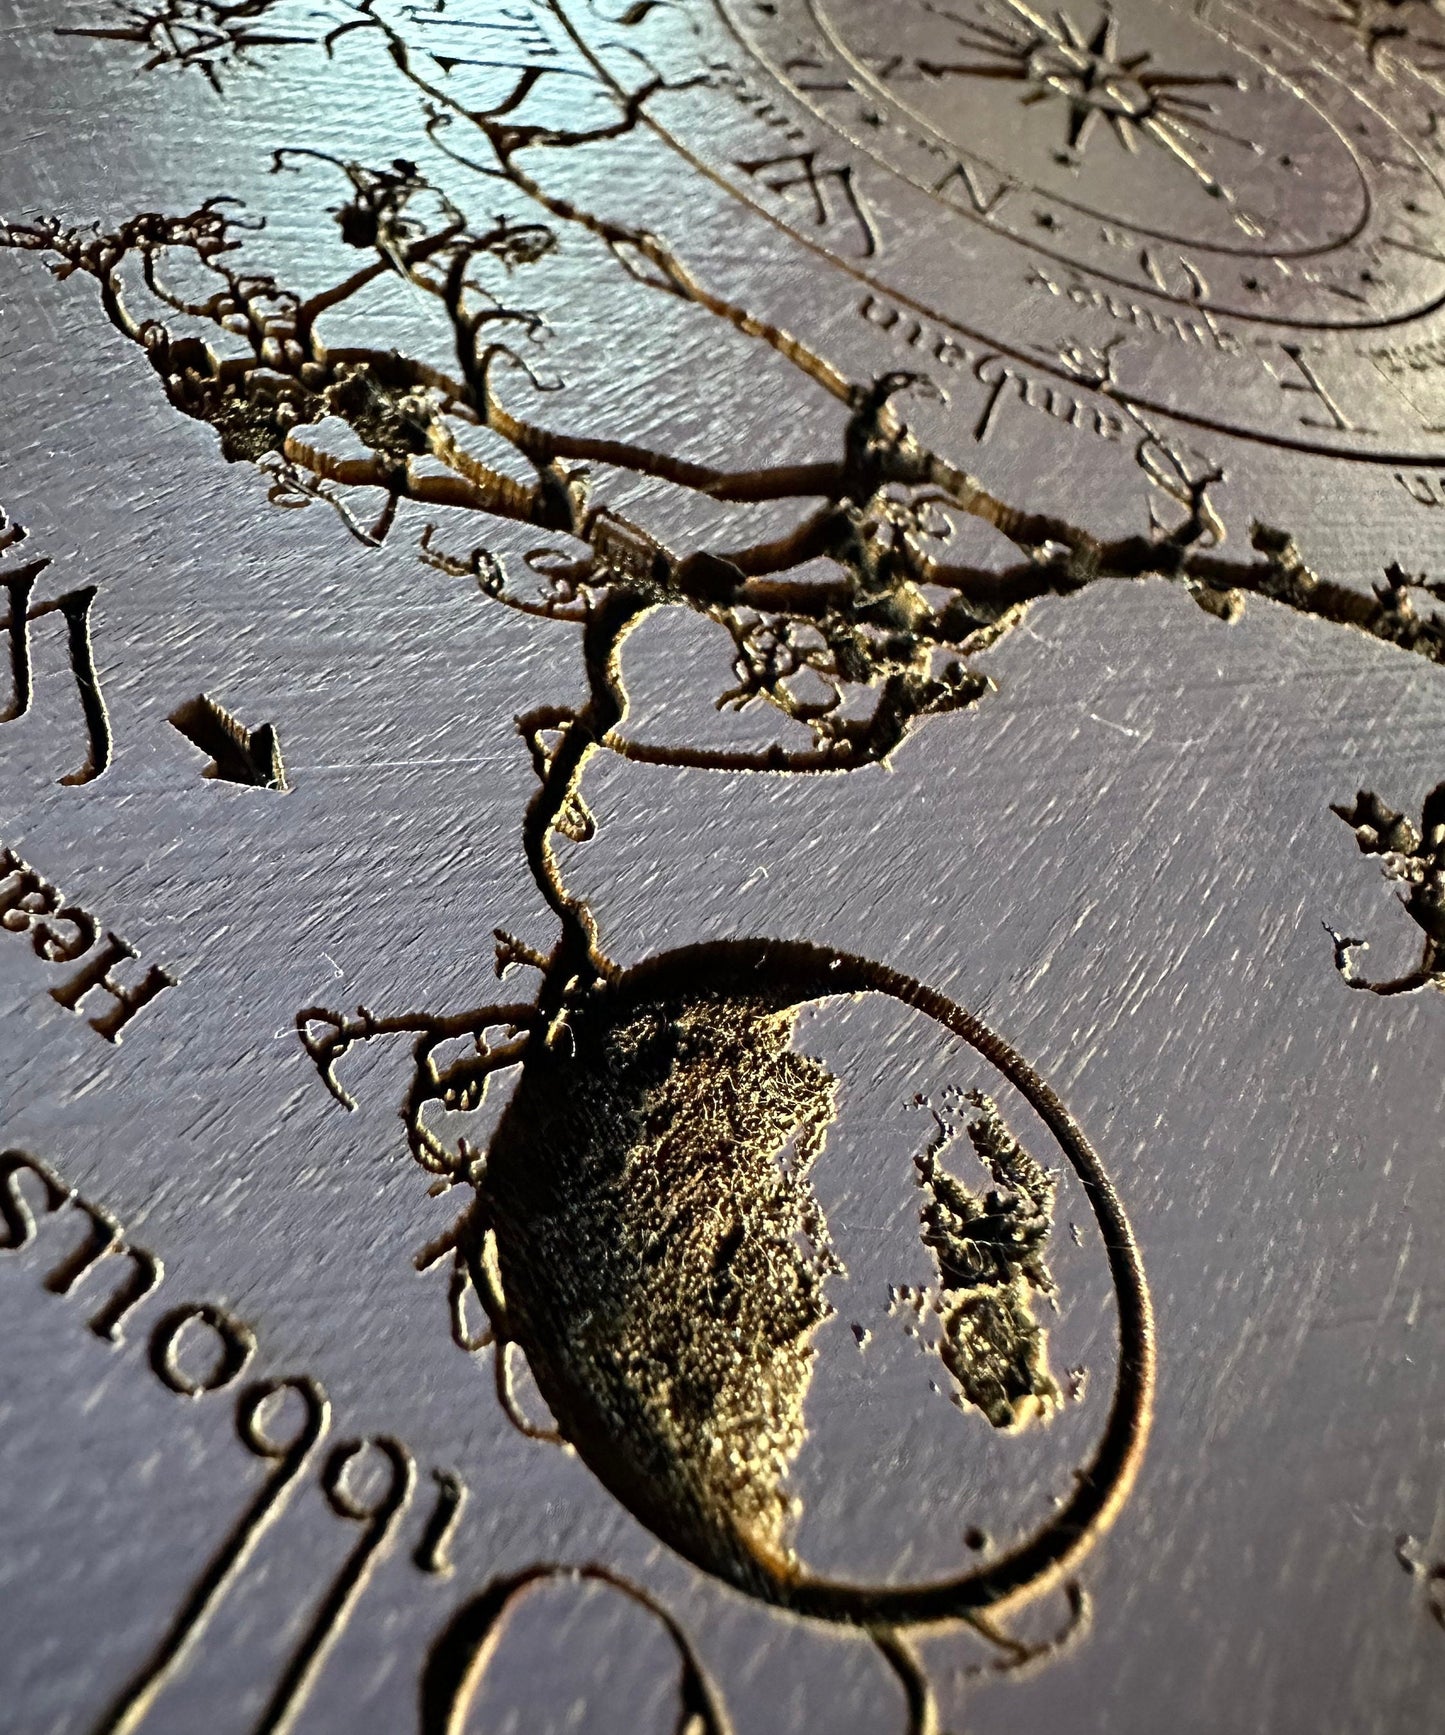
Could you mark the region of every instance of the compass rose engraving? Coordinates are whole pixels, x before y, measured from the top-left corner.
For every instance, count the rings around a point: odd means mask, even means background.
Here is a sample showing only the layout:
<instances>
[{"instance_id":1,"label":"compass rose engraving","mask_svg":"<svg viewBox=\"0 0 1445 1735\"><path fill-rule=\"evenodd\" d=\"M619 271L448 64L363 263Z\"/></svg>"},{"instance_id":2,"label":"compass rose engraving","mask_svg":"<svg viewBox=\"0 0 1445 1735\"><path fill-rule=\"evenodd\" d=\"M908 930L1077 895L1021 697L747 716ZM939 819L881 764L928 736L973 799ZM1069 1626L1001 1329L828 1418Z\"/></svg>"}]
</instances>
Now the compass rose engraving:
<instances>
[{"instance_id":1,"label":"compass rose engraving","mask_svg":"<svg viewBox=\"0 0 1445 1735\"><path fill-rule=\"evenodd\" d=\"M970 20L936 5L928 9L956 26L961 47L986 58L952 62L919 62L919 71L932 78L954 76L1017 82L1027 87L1020 101L1027 107L1053 102L1067 110L1065 143L1055 158L1067 166L1078 166L1093 135L1104 126L1126 150L1134 154L1146 140L1176 158L1212 196L1227 196L1227 191L1204 161L1210 134L1251 150L1250 141L1225 131L1217 122L1218 107L1198 92L1211 88L1241 90L1244 82L1231 74L1175 72L1157 68L1151 51L1121 52L1119 21L1106 6L1091 30L1060 10L1049 20L1019 0L999 0L989 21Z\"/></svg>"}]
</instances>

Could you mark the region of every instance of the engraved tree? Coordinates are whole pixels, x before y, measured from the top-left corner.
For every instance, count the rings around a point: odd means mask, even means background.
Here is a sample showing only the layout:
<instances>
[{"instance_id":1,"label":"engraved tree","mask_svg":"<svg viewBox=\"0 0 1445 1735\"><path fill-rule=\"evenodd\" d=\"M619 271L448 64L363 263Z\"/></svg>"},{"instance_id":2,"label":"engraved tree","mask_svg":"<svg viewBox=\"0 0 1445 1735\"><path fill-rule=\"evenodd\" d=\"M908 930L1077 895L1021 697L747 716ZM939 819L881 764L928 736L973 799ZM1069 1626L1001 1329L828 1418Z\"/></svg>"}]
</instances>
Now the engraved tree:
<instances>
[{"instance_id":1,"label":"engraved tree","mask_svg":"<svg viewBox=\"0 0 1445 1735\"><path fill-rule=\"evenodd\" d=\"M559 933L546 954L498 934L497 970L536 969L534 996L450 1014L303 1009L297 1030L331 1090L349 1102L335 1069L356 1042L407 1034L415 1046L403 1116L412 1155L442 1184L468 1187L475 1201L426 1261L451 1261L454 1331L467 1348L495 1339L499 1392L514 1415L505 1345L516 1339L553 1375L548 1393L566 1438L637 1448L610 1484L685 1554L768 1601L867 1628L906 1686L914 1729L933 1728L932 1697L901 1630L920 1620L964 1619L999 1646L1006 1666L1034 1655L988 1617L1069 1570L1121 1505L1144 1440L1153 1375L1149 1301L1127 1221L1098 1160L1058 1099L994 1033L917 983L818 947L742 948L624 973L605 952L595 912L563 880L555 843L593 835L583 779L595 754L762 774L834 774L887 760L920 722L979 703L991 685L973 661L1021 624L1032 604L1106 582L1162 578L1226 621L1254 597L1445 663L1445 623L1427 583L1393 577L1370 595L1311 572L1289 534L1258 526L1249 553L1227 553L1210 495L1219 475L1176 452L1129 408L1157 503L1134 534L1100 537L1046 510L1009 505L911 431L901 405L928 383L908 374L854 382L812 347L711 289L660 236L553 191L544 164L634 132L662 81L648 75L629 91L593 80L606 118L580 126L567 102L547 107L556 67L500 68L495 98L478 107L455 96L446 65L400 32L378 0L356 0L314 41L329 53L345 40L374 42L419 104L431 171L406 158L375 168L313 151L277 151L277 172L320 162L341 177L340 237L359 257L350 273L303 292L254 262L259 228L222 197L180 214L138 213L108 228L23 220L0 226L0 246L41 256L58 278L89 278L116 333L139 352L174 409L214 429L224 459L256 465L278 507L331 506L358 540L378 544L420 507L419 555L506 608L577 630L587 683L582 704L540 708L517 721L538 778L522 824L523 850ZM828 1124L831 1085L789 1048L799 1005L835 992L885 992L939 1020L1016 1084L1044 1118L1087 1191L1108 1246L1125 1346L1105 1439L1059 1517L1013 1554L911 1602L808 1581L788 1561L776 1471L794 1442L828 1247L805 1181ZM615 1381L561 1317L518 1321L520 1254L535 1220L515 1152L551 1133L625 1174L652 1148L623 1129L658 1092L670 1104L716 1107L676 1184L726 1146L740 1157L699 1253L750 1272L752 1362L721 1377L701 1327L693 1382L745 1418L765 1411L771 1468L745 1462L724 1486L701 1472L700 1410ZM638 286L754 343L837 409L832 444L807 463L716 465L552 420L538 359L547 328L518 285L571 245L601 251ZM1052 1195L1039 1167L987 1107L974 1144L1007 1196L980 1201L928 1156L926 1233L940 1263L939 1313L960 1387L1007 1424L1017 1397L1050 1395L1027 1304L1050 1281L1041 1259ZM734 655L722 705L768 707L795 730L795 744L740 751L638 741L629 732L623 650L644 619L682 606L724 628ZM151 64L216 71L303 35L270 25L271 5L172 0L91 32L141 44ZM328 344L324 332L381 280L403 281L432 316L433 352ZM687 547L665 502L688 497L716 506L771 507L786 523L765 538ZM494 1078L521 1067L521 1084L488 1152L439 1132L436 1115L479 1108ZM812 1240L812 1256L748 1263L749 1223L782 1224ZM586 1196L593 1242L627 1249L639 1226L605 1189ZM1016 551L1003 568L957 558L958 528L971 517L990 524ZM499 559L488 538L500 523L535 531L539 543L520 562ZM456 187L500 192L516 209L479 223ZM638 480L666 485L650 516L608 504ZM792 1138L801 1156L791 1188L778 1188L771 1159ZM1111 392L1108 355L1078 358L1089 384ZM554 1105L585 1100L596 1112L557 1130ZM662 1417L676 1432L669 1455L646 1459ZM475 1335L464 1313L469 1294L484 1301L489 1326ZM721 1105L729 1090L749 1112L729 1118ZM550 1268L564 1247L529 1244Z\"/></svg>"}]
</instances>

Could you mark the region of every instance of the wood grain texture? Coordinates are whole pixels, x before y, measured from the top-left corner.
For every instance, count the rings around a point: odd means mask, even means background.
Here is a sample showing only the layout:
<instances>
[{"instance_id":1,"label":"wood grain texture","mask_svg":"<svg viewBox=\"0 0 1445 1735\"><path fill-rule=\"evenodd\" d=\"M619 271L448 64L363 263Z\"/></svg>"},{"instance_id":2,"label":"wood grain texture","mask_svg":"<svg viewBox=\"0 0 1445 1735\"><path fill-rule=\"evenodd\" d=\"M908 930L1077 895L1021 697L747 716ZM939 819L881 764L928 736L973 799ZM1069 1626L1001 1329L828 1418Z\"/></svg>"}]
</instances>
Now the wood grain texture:
<instances>
[{"instance_id":1,"label":"wood grain texture","mask_svg":"<svg viewBox=\"0 0 1445 1735\"><path fill-rule=\"evenodd\" d=\"M375 291L326 315L327 344L456 368L456 325L421 279L450 244L440 188L472 227L544 222L559 238L547 257L482 261L546 339L498 362L476 462L538 496L525 510L447 512L418 480L376 537L384 486L282 510L324 473L223 461L215 429L77 273L0 249L0 507L0 578L7 661L25 631L28 700L0 728L0 1144L0 1456L7 1486L0 1722L21 1732L513 1729L996 1732L1377 1735L1434 1727L1441 1680L1442 996L1350 993L1330 935L1369 937L1358 968L1382 979L1414 967L1422 933L1332 809L1367 789L1414 820L1445 772L1440 479L1435 233L1444 27L1432 6L1235 6L1074 8L1072 32L1019 6L899 9L895 45L867 6L372 4L1 4L0 222L116 225L228 194L268 221L233 257L313 295L380 256ZM779 1610L675 1554L571 1452L524 1438L496 1403L484 1305L487 1274L450 1235L511 1085L501 1067L482 1105L426 1093L500 1005L564 1080L569 1005L650 960L742 938L803 942L871 961L975 1013L1056 1090L1123 1202L1152 1296L1159 1367L1147 1451L1107 1530L1008 1624L876 1633ZM809 1180L837 1257L784 1493L799 1502L789 1545L820 1575L906 1586L988 1567L1047 1530L1096 1450L1127 1363L1106 1244L1035 1100L916 1008L876 992L808 1000L793 1045L839 1089ZM1032 1295L1059 1401L1033 1426L1009 1430L964 1403L907 1295L940 1279L918 1217L932 1106L984 1090L1026 1150L1055 1170L1047 1290ZM838 738L777 674L775 573L684 563L786 542L800 495L933 551L913 498L931 488L951 515L946 559L909 569L824 538L796 577L845 587L849 623L895 634L852 686L814 652L850 719L886 665L912 668L949 600L1027 578L1028 609L959 650L974 685L918 686L899 736L842 774L784 775ZM544 597L542 543L587 561L599 595L654 585L599 661L590 622L507 609L476 546L519 596ZM131 947L114 984L167 980L111 1034L91 1023L124 1006L102 982L70 1008L89 925ZM357 247L358 163L418 186L414 230ZM337 396L323 433L356 462L412 435ZM353 1020L330 1096L295 1024L311 1007ZM551 70L480 134L408 78L422 63L438 91L499 104L531 67ZM560 518L552 463L586 466L608 522ZM194 1303L214 1308L169 1345L199 1396L156 1378L157 1332ZM512 1401L530 1422L551 1420L514 1345ZM947 1162L980 1197L997 1181L963 1143ZM904 370L934 381L863 406L871 382ZM933 611L884 621L864 580ZM453 1163L413 1163L423 1111ZM88 592L86 661L58 600ZM202 693L235 730L182 729ZM509 415L575 444L543 454Z\"/></svg>"}]
</instances>

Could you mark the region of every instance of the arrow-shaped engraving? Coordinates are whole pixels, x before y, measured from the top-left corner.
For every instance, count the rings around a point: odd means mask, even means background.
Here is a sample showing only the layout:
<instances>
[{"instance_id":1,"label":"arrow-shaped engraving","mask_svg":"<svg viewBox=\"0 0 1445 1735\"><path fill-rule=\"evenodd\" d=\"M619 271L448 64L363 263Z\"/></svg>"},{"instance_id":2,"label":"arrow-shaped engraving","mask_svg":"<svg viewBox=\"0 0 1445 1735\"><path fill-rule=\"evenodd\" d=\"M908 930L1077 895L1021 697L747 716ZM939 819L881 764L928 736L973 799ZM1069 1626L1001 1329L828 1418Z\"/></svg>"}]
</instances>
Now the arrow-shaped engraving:
<instances>
[{"instance_id":1,"label":"arrow-shaped engraving","mask_svg":"<svg viewBox=\"0 0 1445 1735\"><path fill-rule=\"evenodd\" d=\"M270 722L251 729L209 696L202 694L178 707L168 718L172 725L212 760L202 775L252 787L283 791L288 788L276 730Z\"/></svg>"}]
</instances>

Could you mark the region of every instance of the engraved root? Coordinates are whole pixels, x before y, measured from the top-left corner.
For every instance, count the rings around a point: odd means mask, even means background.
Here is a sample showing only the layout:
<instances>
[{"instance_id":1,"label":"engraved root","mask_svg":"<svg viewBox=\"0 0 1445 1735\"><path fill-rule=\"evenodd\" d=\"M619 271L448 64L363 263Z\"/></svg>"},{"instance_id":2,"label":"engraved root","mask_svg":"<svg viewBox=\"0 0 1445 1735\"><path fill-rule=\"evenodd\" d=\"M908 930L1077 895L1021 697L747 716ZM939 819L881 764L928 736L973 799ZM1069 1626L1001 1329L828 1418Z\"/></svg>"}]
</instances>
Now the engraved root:
<instances>
[{"instance_id":1,"label":"engraved root","mask_svg":"<svg viewBox=\"0 0 1445 1735\"><path fill-rule=\"evenodd\" d=\"M481 1107L494 1074L520 1064L538 1019L535 1006L510 1004L450 1015L419 1013L380 1017L361 1005L353 1016L319 1006L303 1008L294 1019L298 1035L328 1090L344 1108L354 1111L359 1104L337 1077L336 1067L357 1043L398 1034L414 1035L412 1082L401 1112L412 1156L429 1172L454 1180L474 1180L481 1158L464 1138L454 1150L443 1143L425 1123L425 1112L434 1104L449 1112L466 1113ZM458 1059L442 1060L439 1051L461 1040L467 1045ZM502 1042L488 1041L490 1032L505 1032Z\"/></svg>"},{"instance_id":2,"label":"engraved root","mask_svg":"<svg viewBox=\"0 0 1445 1735\"><path fill-rule=\"evenodd\" d=\"M1418 826L1384 804L1372 791L1360 790L1353 807L1335 806L1331 810L1353 829L1360 852L1380 859L1383 876L1400 887L1399 904L1424 935L1420 960L1414 969L1393 979L1372 980L1359 973L1355 956L1368 948L1368 941L1342 936L1329 927L1337 972L1349 987L1384 997L1404 996L1428 988L1445 989L1445 784L1438 785L1425 799Z\"/></svg>"}]
</instances>

